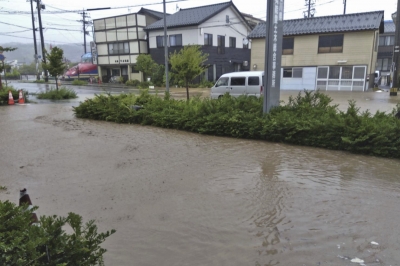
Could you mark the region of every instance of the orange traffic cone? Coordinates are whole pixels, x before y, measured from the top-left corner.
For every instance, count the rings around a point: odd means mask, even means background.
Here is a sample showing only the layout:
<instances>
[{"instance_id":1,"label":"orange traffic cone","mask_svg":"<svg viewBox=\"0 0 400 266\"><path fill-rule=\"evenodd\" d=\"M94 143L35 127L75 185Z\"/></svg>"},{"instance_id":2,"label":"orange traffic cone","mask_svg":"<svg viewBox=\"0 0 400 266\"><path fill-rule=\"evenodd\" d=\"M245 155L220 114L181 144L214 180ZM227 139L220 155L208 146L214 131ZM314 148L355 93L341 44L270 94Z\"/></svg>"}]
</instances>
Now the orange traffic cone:
<instances>
[{"instance_id":1,"label":"orange traffic cone","mask_svg":"<svg viewBox=\"0 0 400 266\"><path fill-rule=\"evenodd\" d=\"M19 93L19 98L18 103L20 104L24 104L25 103L24 100L22 90L20 90Z\"/></svg>"},{"instance_id":2,"label":"orange traffic cone","mask_svg":"<svg viewBox=\"0 0 400 266\"><path fill-rule=\"evenodd\" d=\"M11 91L9 91L9 98L8 103L9 105L13 105L14 103L14 101L13 96Z\"/></svg>"},{"instance_id":3,"label":"orange traffic cone","mask_svg":"<svg viewBox=\"0 0 400 266\"><path fill-rule=\"evenodd\" d=\"M32 203L30 199L29 195L27 192L26 188L22 189L24 190L20 190L20 193L19 206L22 206L23 204L27 204L28 206L27 210L29 210L33 208ZM35 212L32 212L32 220L31 224L39 223L38 222L38 218Z\"/></svg>"}]
</instances>

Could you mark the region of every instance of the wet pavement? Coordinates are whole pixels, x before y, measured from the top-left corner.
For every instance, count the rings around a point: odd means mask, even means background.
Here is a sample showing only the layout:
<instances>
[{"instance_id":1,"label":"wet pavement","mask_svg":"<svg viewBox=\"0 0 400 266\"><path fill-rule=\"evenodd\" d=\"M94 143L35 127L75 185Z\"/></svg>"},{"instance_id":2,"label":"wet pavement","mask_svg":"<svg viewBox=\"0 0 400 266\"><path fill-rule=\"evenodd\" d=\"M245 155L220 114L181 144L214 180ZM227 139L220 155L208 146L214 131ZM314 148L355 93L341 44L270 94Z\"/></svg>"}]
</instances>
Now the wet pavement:
<instances>
[{"instance_id":1,"label":"wet pavement","mask_svg":"<svg viewBox=\"0 0 400 266\"><path fill-rule=\"evenodd\" d=\"M400 161L352 154L343 152L265 142L207 136L167 129L76 119L71 110L78 101L61 104L52 103L0 107L0 185L8 187L7 192L0 192L0 200L9 200L18 203L19 189L26 187L34 204L39 206L38 215L66 215L71 211L82 215L85 220L96 219L100 231L112 229L118 230L102 245L109 250L104 257L106 265L305 265L400 265L400 239L398 222L400 217ZM349 93L331 92L334 102L345 108L348 99L355 99L363 109L387 111L393 108L399 99L384 93ZM282 92L281 98L286 99L297 92Z\"/></svg>"}]
</instances>

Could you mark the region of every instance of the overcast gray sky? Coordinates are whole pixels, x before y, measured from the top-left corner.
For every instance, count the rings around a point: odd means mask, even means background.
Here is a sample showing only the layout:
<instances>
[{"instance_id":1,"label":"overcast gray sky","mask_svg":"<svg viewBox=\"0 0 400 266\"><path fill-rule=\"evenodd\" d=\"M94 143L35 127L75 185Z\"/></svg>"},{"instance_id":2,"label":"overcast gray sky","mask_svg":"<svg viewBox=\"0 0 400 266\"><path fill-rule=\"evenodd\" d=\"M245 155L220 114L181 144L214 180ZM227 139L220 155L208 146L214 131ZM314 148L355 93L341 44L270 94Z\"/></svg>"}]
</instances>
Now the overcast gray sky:
<instances>
[{"instance_id":1,"label":"overcast gray sky","mask_svg":"<svg viewBox=\"0 0 400 266\"><path fill-rule=\"evenodd\" d=\"M163 12L162 0L124 0L112 1L90 0L42 0L42 3L46 5L46 10L42 14L43 27L46 28L44 34L45 43L50 43L54 45L68 43L83 43L82 23L78 22L82 17L77 10L105 7L110 7L116 9L89 12L91 19L113 16L117 15L137 12L142 7ZM0 0L0 44L11 42L33 42L32 25L29 0ZM346 13L353 13L383 10L385 11L385 20L391 20L391 14L395 12L397 8L397 0L346 0L347 4ZM250 14L258 18L265 19L266 15L266 0L233 0L233 2L241 12ZM325 16L330 15L343 14L344 0L315 0L316 16ZM183 8L187 8L225 2L229 0L180 0L170 3L168 3L175 0L167 0L167 13L172 13L176 12L176 7ZM285 19L303 18L303 12L307 9L305 5L306 0L285 0ZM66 10L72 12L53 14L47 12L62 12ZM87 36L87 42L91 41L93 37ZM40 40L38 33L37 40ZM91 31L91 27L87 30Z\"/></svg>"}]
</instances>

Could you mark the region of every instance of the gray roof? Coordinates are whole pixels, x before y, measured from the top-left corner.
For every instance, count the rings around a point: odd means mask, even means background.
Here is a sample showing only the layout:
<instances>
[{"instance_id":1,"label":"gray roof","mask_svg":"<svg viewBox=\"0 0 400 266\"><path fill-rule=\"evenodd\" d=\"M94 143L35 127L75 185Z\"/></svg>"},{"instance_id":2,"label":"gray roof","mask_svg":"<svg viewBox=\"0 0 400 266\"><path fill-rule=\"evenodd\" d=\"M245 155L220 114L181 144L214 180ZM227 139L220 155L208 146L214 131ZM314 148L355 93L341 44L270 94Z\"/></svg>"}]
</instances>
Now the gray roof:
<instances>
[{"instance_id":1,"label":"gray roof","mask_svg":"<svg viewBox=\"0 0 400 266\"><path fill-rule=\"evenodd\" d=\"M283 23L283 36L314 34L323 33L345 32L354 31L375 30L379 29L380 33L384 32L383 20L384 16L384 11L376 11L372 12L360 13L342 15L328 16L309 18L286 20ZM250 33L249 38L265 38L266 32L266 23L259 23L254 30Z\"/></svg>"},{"instance_id":2,"label":"gray roof","mask_svg":"<svg viewBox=\"0 0 400 266\"><path fill-rule=\"evenodd\" d=\"M395 31L395 25L393 21L391 20L387 21L384 21L384 32L387 33L394 33Z\"/></svg>"},{"instance_id":3,"label":"gray roof","mask_svg":"<svg viewBox=\"0 0 400 266\"><path fill-rule=\"evenodd\" d=\"M198 25L211 18L223 10L231 6L241 15L237 9L232 2L226 2L217 4L210 5L197 7L185 9L181 9L177 12L171 15L166 18L166 23L168 28L181 27L196 25ZM164 19L162 19L146 27L145 30L158 30L164 28ZM246 20L242 17L245 24Z\"/></svg>"},{"instance_id":4,"label":"gray roof","mask_svg":"<svg viewBox=\"0 0 400 266\"><path fill-rule=\"evenodd\" d=\"M152 16L157 19L163 19L164 16L163 12L160 12L144 8L141 8L137 13L143 14L142 13L146 14L146 13ZM166 13L166 16L170 16L170 14Z\"/></svg>"}]
</instances>

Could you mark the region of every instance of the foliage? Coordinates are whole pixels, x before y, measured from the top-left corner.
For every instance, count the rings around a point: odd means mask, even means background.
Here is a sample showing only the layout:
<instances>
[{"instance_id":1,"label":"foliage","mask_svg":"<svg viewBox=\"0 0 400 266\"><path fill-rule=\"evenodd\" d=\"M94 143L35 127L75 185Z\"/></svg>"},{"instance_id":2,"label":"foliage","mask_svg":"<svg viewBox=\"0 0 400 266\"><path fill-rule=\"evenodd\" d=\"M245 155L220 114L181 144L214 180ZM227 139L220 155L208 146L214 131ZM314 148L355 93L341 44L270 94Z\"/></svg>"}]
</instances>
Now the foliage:
<instances>
[{"instance_id":1,"label":"foliage","mask_svg":"<svg viewBox=\"0 0 400 266\"><path fill-rule=\"evenodd\" d=\"M62 87L58 90L56 90L53 88L45 92L38 93L37 96L38 99L47 99L54 100L73 99L78 98L77 94L74 90L65 88L66 87Z\"/></svg>"},{"instance_id":2,"label":"foliage","mask_svg":"<svg viewBox=\"0 0 400 266\"><path fill-rule=\"evenodd\" d=\"M331 105L332 99L328 96L320 92L311 92L305 91L304 95L300 94L296 97L291 97L287 104L274 108L266 116L262 112L262 98L243 96L236 98L226 95L218 99L202 99L196 97L186 101L171 99L167 96L164 100L145 91L138 96L129 94L113 95L98 95L74 108L75 115L80 118L85 118L110 121L121 123L135 123L183 130L212 135L251 139L255 139L340 150L377 156L400 158L400 119L395 118L395 113L400 110L400 106L390 114L379 112L373 115L368 112L360 112L355 103L350 101L346 112L339 111L336 105ZM131 108L132 105L141 105L145 108L136 111Z\"/></svg>"},{"instance_id":3,"label":"foliage","mask_svg":"<svg viewBox=\"0 0 400 266\"><path fill-rule=\"evenodd\" d=\"M21 74L22 75L36 75L36 64L37 63L33 62L30 64L25 64L19 67L19 71ZM42 69L41 64L38 64L38 69L40 74L42 71Z\"/></svg>"},{"instance_id":4,"label":"foliage","mask_svg":"<svg viewBox=\"0 0 400 266\"><path fill-rule=\"evenodd\" d=\"M46 50L47 63L42 63L42 65L43 69L48 71L50 75L54 77L56 82L56 88L58 91L58 76L63 74L66 68L66 66L63 60L64 57L62 48L55 47L54 46L49 54Z\"/></svg>"},{"instance_id":5,"label":"foliage","mask_svg":"<svg viewBox=\"0 0 400 266\"><path fill-rule=\"evenodd\" d=\"M170 54L169 61L171 65L171 73L175 79L179 82L181 81L185 84L186 88L187 96L187 100L189 100L189 83L195 78L205 71L208 68L204 64L208 58L208 54L203 54L198 45L189 45L184 47L178 52L176 51L172 54Z\"/></svg>"},{"instance_id":6,"label":"foliage","mask_svg":"<svg viewBox=\"0 0 400 266\"><path fill-rule=\"evenodd\" d=\"M140 83L140 81L136 79L134 80L127 80L125 83L125 85L130 86L137 87Z\"/></svg>"},{"instance_id":7,"label":"foliage","mask_svg":"<svg viewBox=\"0 0 400 266\"><path fill-rule=\"evenodd\" d=\"M155 86L160 87L165 85L165 77L164 79L165 73L165 66L163 65L156 65L153 70L152 81Z\"/></svg>"},{"instance_id":8,"label":"foliage","mask_svg":"<svg viewBox=\"0 0 400 266\"><path fill-rule=\"evenodd\" d=\"M157 65L153 59L152 59L150 54L141 54L137 57L135 69L138 71L142 72L145 80L152 74L154 69L156 66Z\"/></svg>"},{"instance_id":9,"label":"foliage","mask_svg":"<svg viewBox=\"0 0 400 266\"><path fill-rule=\"evenodd\" d=\"M33 83L46 83L45 80L34 80Z\"/></svg>"},{"instance_id":10,"label":"foliage","mask_svg":"<svg viewBox=\"0 0 400 266\"><path fill-rule=\"evenodd\" d=\"M205 79L204 79L200 82L199 87L202 88L210 88L214 86L214 83Z\"/></svg>"},{"instance_id":11,"label":"foliage","mask_svg":"<svg viewBox=\"0 0 400 266\"><path fill-rule=\"evenodd\" d=\"M6 78L9 79L20 79L20 75L21 76L19 71L15 68L13 68L11 73L6 73Z\"/></svg>"},{"instance_id":12,"label":"foliage","mask_svg":"<svg viewBox=\"0 0 400 266\"><path fill-rule=\"evenodd\" d=\"M8 47L4 47L0 46L0 54L2 54L4 52L8 52L16 50L18 48ZM3 72L4 68L3 70L3 63L0 63L0 73ZM1 75L0 76L0 90L1 90L3 86L2 84Z\"/></svg>"},{"instance_id":13,"label":"foliage","mask_svg":"<svg viewBox=\"0 0 400 266\"><path fill-rule=\"evenodd\" d=\"M75 79L74 81L73 79L72 85L80 86L81 85L86 85L89 83L87 81Z\"/></svg>"},{"instance_id":14,"label":"foliage","mask_svg":"<svg viewBox=\"0 0 400 266\"><path fill-rule=\"evenodd\" d=\"M124 84L124 77L120 76L118 79L118 81L120 84Z\"/></svg>"},{"instance_id":15,"label":"foliage","mask_svg":"<svg viewBox=\"0 0 400 266\"><path fill-rule=\"evenodd\" d=\"M114 230L108 231L104 233L97 233L97 227L92 220L83 225L81 216L70 212L67 217L47 216L41 216L39 226L31 226L31 214L38 208L27 209L27 206L18 206L8 201L0 202L0 265L30 265L34 266L45 265L49 265L53 266L60 265L104 265L103 260L103 255L107 251L99 246L108 237L116 231ZM72 233L69 234L62 229L68 224L72 229Z\"/></svg>"},{"instance_id":16,"label":"foliage","mask_svg":"<svg viewBox=\"0 0 400 266\"><path fill-rule=\"evenodd\" d=\"M6 191L7 189L7 187L5 186L0 186L0 191Z\"/></svg>"},{"instance_id":17,"label":"foliage","mask_svg":"<svg viewBox=\"0 0 400 266\"><path fill-rule=\"evenodd\" d=\"M142 81L144 82L140 82L138 86L140 89L148 89L150 85L151 86L152 86L152 82L146 81Z\"/></svg>"}]
</instances>

